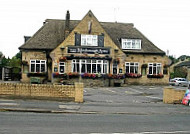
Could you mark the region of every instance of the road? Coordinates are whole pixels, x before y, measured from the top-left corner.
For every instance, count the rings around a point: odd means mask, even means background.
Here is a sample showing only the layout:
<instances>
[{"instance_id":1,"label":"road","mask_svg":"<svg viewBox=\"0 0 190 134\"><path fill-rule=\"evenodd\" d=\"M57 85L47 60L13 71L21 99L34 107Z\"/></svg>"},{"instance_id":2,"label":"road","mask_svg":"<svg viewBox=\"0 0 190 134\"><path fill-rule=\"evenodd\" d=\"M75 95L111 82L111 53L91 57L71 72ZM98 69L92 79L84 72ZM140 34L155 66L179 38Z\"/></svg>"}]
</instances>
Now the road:
<instances>
[{"instance_id":1,"label":"road","mask_svg":"<svg viewBox=\"0 0 190 134\"><path fill-rule=\"evenodd\" d=\"M81 134L90 133L130 133L134 134L136 133L145 134L150 133L154 134L171 133L176 134L185 133L190 133L189 121L190 119L190 112L189 107L181 105L163 104L162 99L163 86L127 86L129 87L107 88L84 88L84 103L50 101L36 100L19 100L0 98L0 110L8 109L16 112L0 112L0 134L48 134L77 133Z\"/></svg>"},{"instance_id":2,"label":"road","mask_svg":"<svg viewBox=\"0 0 190 134\"><path fill-rule=\"evenodd\" d=\"M0 133L3 134L58 134L62 134L79 133L77 134L94 133L139 133L143 134L148 133L190 133L189 124L190 117L188 114L182 115L172 115L174 114L168 115L140 115L112 114L108 115L96 114L50 114L44 113L42 114L38 113L34 113L0 112Z\"/></svg>"}]
</instances>

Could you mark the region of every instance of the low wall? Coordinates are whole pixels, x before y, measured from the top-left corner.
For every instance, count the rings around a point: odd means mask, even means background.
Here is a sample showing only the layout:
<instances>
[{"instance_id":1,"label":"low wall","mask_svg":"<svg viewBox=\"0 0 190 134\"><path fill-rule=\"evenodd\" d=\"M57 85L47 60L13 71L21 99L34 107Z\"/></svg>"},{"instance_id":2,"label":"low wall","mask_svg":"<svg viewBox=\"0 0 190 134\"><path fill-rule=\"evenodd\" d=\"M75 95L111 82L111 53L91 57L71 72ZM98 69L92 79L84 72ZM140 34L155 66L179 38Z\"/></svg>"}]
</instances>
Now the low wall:
<instances>
[{"instance_id":1,"label":"low wall","mask_svg":"<svg viewBox=\"0 0 190 134\"><path fill-rule=\"evenodd\" d=\"M168 75L164 75L164 78L147 78L147 76L143 76L139 78L125 78L125 83L128 84L132 84L147 85L168 85L169 84L168 80L169 81Z\"/></svg>"},{"instance_id":2,"label":"low wall","mask_svg":"<svg viewBox=\"0 0 190 134\"><path fill-rule=\"evenodd\" d=\"M163 102L169 104L180 104L185 94L186 90L175 89L171 87L165 87L163 93Z\"/></svg>"},{"instance_id":3,"label":"low wall","mask_svg":"<svg viewBox=\"0 0 190 134\"><path fill-rule=\"evenodd\" d=\"M77 102L83 102L83 83L79 83L75 82L74 85L56 85L38 84L29 84L11 83L0 83L0 95L12 96L19 97L23 97L40 98L38 99L45 98L51 98L63 100L71 100Z\"/></svg>"},{"instance_id":4,"label":"low wall","mask_svg":"<svg viewBox=\"0 0 190 134\"><path fill-rule=\"evenodd\" d=\"M70 84L80 81L84 84L84 87L106 87L113 86L111 87L115 86L115 83L120 83L121 87L124 83L124 79L112 79L96 78L95 79L89 78L80 78L82 79L78 78L70 78L72 79L68 79L62 80L63 83L67 83ZM54 78L53 81L53 83L60 83L60 78Z\"/></svg>"}]
</instances>

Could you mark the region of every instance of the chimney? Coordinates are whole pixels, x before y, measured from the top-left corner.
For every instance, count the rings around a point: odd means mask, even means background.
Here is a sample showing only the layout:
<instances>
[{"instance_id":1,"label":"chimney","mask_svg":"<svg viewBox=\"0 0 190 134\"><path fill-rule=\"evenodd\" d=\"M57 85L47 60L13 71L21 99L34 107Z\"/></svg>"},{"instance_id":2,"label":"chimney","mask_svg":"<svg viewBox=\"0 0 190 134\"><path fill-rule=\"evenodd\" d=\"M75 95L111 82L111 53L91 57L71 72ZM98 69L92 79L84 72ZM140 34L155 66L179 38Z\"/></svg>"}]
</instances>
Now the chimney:
<instances>
[{"instance_id":1,"label":"chimney","mask_svg":"<svg viewBox=\"0 0 190 134\"><path fill-rule=\"evenodd\" d=\"M24 36L24 39L25 43L32 37L30 36Z\"/></svg>"},{"instance_id":2,"label":"chimney","mask_svg":"<svg viewBox=\"0 0 190 134\"><path fill-rule=\"evenodd\" d=\"M64 30L65 34L65 38L69 35L70 27L70 14L68 10L66 14L65 25L65 32Z\"/></svg>"}]
</instances>

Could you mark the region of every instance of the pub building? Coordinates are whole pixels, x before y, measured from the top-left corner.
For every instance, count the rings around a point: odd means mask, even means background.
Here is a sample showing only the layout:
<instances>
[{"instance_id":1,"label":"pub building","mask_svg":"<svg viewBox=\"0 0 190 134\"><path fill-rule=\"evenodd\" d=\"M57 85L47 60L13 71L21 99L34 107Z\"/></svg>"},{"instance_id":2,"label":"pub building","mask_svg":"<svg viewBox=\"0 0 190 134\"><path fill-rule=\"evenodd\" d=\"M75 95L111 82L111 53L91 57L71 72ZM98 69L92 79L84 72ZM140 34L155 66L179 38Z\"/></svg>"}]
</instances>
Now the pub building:
<instances>
[{"instance_id":1,"label":"pub building","mask_svg":"<svg viewBox=\"0 0 190 134\"><path fill-rule=\"evenodd\" d=\"M47 19L39 30L31 37L25 36L25 43L19 48L22 53L22 82L33 83L43 83L50 82L54 84L71 84L75 82L83 82L85 87L96 86L120 86L128 84L167 84L169 78L168 67L169 59L165 54L165 52L160 49L145 37L140 31L136 29L132 23L104 22L99 22L92 12L91 10L86 14L82 20L70 20L70 13L67 11L65 20Z\"/></svg>"}]
</instances>

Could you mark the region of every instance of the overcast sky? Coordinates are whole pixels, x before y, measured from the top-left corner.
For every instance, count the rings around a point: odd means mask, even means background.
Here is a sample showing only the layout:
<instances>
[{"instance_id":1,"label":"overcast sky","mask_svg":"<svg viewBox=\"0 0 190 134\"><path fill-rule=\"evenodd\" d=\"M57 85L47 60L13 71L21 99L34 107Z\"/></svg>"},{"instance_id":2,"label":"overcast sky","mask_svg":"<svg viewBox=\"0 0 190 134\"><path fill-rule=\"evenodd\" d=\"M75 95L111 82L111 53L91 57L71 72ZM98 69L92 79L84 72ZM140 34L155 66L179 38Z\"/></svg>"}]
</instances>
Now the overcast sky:
<instances>
[{"instance_id":1,"label":"overcast sky","mask_svg":"<svg viewBox=\"0 0 190 134\"><path fill-rule=\"evenodd\" d=\"M190 55L190 45L189 41L190 37L190 0L0 0L0 49L6 57L10 57L14 56L18 51L19 53L18 47L24 43L24 35L28 36L32 36L43 24L46 19L65 19L66 10L70 10L71 19L76 20L81 20L86 14L90 9L99 21L108 22L113 22L134 23L134 26L139 30L151 41L159 48L166 52L169 51L169 55L173 55L177 57L184 55Z\"/></svg>"}]
</instances>

